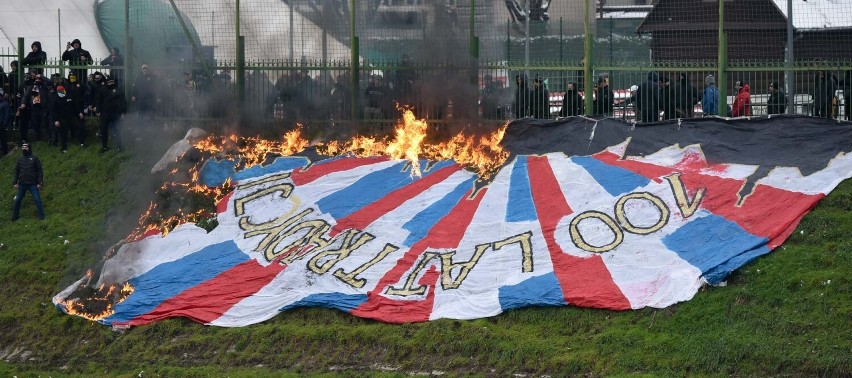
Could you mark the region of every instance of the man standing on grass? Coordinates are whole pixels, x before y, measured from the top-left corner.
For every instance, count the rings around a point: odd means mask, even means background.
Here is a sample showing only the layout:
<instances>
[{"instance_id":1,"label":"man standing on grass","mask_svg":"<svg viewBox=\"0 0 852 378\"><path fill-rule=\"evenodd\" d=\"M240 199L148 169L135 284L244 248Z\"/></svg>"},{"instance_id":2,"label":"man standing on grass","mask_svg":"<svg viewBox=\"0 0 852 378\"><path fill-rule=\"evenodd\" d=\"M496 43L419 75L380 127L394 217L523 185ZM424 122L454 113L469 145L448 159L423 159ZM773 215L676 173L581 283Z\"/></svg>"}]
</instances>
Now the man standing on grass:
<instances>
[{"instance_id":1,"label":"man standing on grass","mask_svg":"<svg viewBox=\"0 0 852 378\"><path fill-rule=\"evenodd\" d=\"M15 198L12 221L16 221L19 217L19 213L23 197L28 190L31 194L36 204L39 219L43 220L45 216L43 205L40 194L40 189L43 184L43 170L39 159L33 155L29 144L25 142L22 145L22 155L16 163L14 175L13 185L17 192Z\"/></svg>"}]
</instances>

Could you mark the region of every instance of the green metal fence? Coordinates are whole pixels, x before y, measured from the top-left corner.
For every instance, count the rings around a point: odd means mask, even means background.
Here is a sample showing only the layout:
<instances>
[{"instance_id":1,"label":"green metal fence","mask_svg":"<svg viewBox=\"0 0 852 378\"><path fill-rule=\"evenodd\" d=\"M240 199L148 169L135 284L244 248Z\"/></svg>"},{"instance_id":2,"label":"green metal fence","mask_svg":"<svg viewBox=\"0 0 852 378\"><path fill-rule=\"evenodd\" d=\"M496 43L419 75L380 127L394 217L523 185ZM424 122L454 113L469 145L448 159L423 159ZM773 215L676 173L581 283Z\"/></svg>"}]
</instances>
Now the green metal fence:
<instances>
[{"instance_id":1,"label":"green metal fence","mask_svg":"<svg viewBox=\"0 0 852 378\"><path fill-rule=\"evenodd\" d=\"M128 97L133 97L140 64L148 64L158 76L157 109L153 116L169 119L212 119L238 114L246 119L292 124L299 122L337 130L360 124L385 125L398 118L398 106L412 106L418 116L433 122L478 119L500 122L520 116L559 117L569 83L582 98L584 116L609 116L637 123L637 108L657 106L657 119L703 116L705 81L712 75L719 98L719 115L736 115L737 80L751 89L747 115L757 116L769 113L773 87L788 94L784 112L848 119L852 76L852 27L841 20L852 19L852 9L832 2L815 0L822 14L786 9L784 0L702 1L613 1L571 0L550 2L550 9L540 8L549 2L390 0L372 2L297 0L248 2L232 1L163 1L111 0L95 6L103 37L126 52L126 66L89 66L87 70L124 70ZM656 84L660 104L640 104L651 71L670 84ZM70 67L54 57L38 67L64 76ZM532 88L537 80L546 90L522 92L519 100L516 77L525 77ZM22 58L27 41L20 41L17 53L0 55L1 66ZM518 112L519 104L533 105L539 110Z\"/></svg>"}]
</instances>

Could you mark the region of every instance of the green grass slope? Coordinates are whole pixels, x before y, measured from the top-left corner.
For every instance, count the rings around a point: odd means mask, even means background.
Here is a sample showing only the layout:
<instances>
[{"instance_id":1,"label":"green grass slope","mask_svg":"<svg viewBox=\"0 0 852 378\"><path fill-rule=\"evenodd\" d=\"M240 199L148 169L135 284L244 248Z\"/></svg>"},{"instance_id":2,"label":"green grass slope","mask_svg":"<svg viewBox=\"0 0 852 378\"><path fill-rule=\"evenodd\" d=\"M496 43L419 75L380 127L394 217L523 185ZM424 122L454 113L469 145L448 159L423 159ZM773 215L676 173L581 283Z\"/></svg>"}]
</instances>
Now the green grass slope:
<instances>
[{"instance_id":1,"label":"green grass slope","mask_svg":"<svg viewBox=\"0 0 852 378\"><path fill-rule=\"evenodd\" d=\"M138 151L98 154L97 149L72 147L66 155L42 143L34 148L46 170L44 198L48 219L37 221L30 196L25 200L20 221L11 222L13 164L19 152L0 159L0 177L7 181L0 191L0 291L0 376L244 377L320 375L325 376L399 376L415 374L458 376L682 375L717 376L849 376L852 372L852 222L852 182L846 181L806 216L787 244L732 274L725 287L705 287L690 301L663 309L617 312L569 307L522 309L491 318L469 321L442 320L417 324L387 325L325 309L300 309L286 312L262 324L234 329L203 326L181 318L119 332L99 324L61 313L51 304L51 297L97 263L108 246L125 236L151 197L156 186L148 178L153 161Z\"/></svg>"}]
</instances>

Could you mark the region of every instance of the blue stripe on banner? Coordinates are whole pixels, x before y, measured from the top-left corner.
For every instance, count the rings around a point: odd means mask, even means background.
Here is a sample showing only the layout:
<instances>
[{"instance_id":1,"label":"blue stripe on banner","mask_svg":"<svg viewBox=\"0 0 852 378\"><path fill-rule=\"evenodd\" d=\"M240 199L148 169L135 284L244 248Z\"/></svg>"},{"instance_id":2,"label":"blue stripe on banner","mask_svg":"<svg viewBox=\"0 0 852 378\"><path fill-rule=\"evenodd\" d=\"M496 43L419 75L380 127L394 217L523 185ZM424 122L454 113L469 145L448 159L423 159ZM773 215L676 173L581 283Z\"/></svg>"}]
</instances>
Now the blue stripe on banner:
<instances>
[{"instance_id":1,"label":"blue stripe on banner","mask_svg":"<svg viewBox=\"0 0 852 378\"><path fill-rule=\"evenodd\" d=\"M768 239L755 236L748 233L737 224L722 217L712 214L694 220L682 226L671 234L663 238L662 242L671 250L677 253L680 257L701 270L702 274L709 283L714 284L721 282L734 270L756 258L769 252Z\"/></svg>"},{"instance_id":2,"label":"blue stripe on banner","mask_svg":"<svg viewBox=\"0 0 852 378\"><path fill-rule=\"evenodd\" d=\"M136 317L147 313L154 309L166 300L175 296L186 290L213 278L237 265L249 260L249 256L242 252L232 240L208 246L196 252L173 261L160 264L141 275L133 278L129 282L134 288L134 292L124 301L118 304L113 315L103 320L105 324L129 321Z\"/></svg>"},{"instance_id":3,"label":"blue stripe on banner","mask_svg":"<svg viewBox=\"0 0 852 378\"><path fill-rule=\"evenodd\" d=\"M534 306L563 306L567 304L564 298L562 290L557 278L553 272L528 279L515 285L500 287L498 296L501 307L504 311L510 309Z\"/></svg>"},{"instance_id":4,"label":"blue stripe on banner","mask_svg":"<svg viewBox=\"0 0 852 378\"><path fill-rule=\"evenodd\" d=\"M209 160L205 163L200 172L200 182L204 185L211 187L217 187L222 185L229 178L240 181L278 172L288 171L308 165L310 161L306 157L296 156L290 156L286 157L278 157L271 163L265 166L257 165L251 167L235 173L236 160Z\"/></svg>"},{"instance_id":5,"label":"blue stripe on banner","mask_svg":"<svg viewBox=\"0 0 852 378\"><path fill-rule=\"evenodd\" d=\"M310 162L308 158L300 156L288 156L286 157L278 157L270 164L264 166L256 165L237 173L233 176L236 181L241 181L274 173L289 171L307 166Z\"/></svg>"},{"instance_id":6,"label":"blue stripe on banner","mask_svg":"<svg viewBox=\"0 0 852 378\"><path fill-rule=\"evenodd\" d=\"M505 221L510 222L532 221L537 219L537 217L531 193L530 184L527 168L527 156L518 156L515 162L511 173Z\"/></svg>"},{"instance_id":7,"label":"blue stripe on banner","mask_svg":"<svg viewBox=\"0 0 852 378\"><path fill-rule=\"evenodd\" d=\"M313 294L289 305L283 307L278 311L284 311L299 307L322 307L336 309L348 313L353 309L358 307L367 301L367 294L323 293L318 294Z\"/></svg>"},{"instance_id":8,"label":"blue stripe on banner","mask_svg":"<svg viewBox=\"0 0 852 378\"><path fill-rule=\"evenodd\" d=\"M473 186L475 178L471 178L459 184L450 192L417 214L410 220L403 225L403 229L410 231L410 234L402 244L409 247L426 236L432 227L439 221L449 213Z\"/></svg>"},{"instance_id":9,"label":"blue stripe on banner","mask_svg":"<svg viewBox=\"0 0 852 378\"><path fill-rule=\"evenodd\" d=\"M321 212L329 214L336 219L342 219L359 210L367 205L380 199L392 192L416 181L421 177L412 177L410 170L402 170L406 162L401 162L384 169L365 175L351 185L327 196L317 201L317 205ZM452 160L437 162L428 172L422 172L424 177L444 167L455 164ZM421 167L425 165L427 161L420 161Z\"/></svg>"},{"instance_id":10,"label":"blue stripe on banner","mask_svg":"<svg viewBox=\"0 0 852 378\"><path fill-rule=\"evenodd\" d=\"M647 185L650 181L649 179L622 168L609 165L592 157L572 157L570 161L583 167L610 195L615 196L630 192L637 188Z\"/></svg>"}]
</instances>

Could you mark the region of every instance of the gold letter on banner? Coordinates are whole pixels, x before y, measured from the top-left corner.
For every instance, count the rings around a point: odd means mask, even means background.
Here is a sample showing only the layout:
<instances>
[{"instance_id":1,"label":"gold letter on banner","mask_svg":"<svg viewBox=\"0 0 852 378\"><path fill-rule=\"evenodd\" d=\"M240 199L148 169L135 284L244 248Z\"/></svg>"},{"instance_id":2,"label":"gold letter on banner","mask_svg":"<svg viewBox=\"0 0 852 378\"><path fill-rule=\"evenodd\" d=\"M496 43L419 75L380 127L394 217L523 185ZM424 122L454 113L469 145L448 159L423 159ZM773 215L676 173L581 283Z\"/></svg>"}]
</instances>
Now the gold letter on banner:
<instances>
[{"instance_id":1,"label":"gold letter on banner","mask_svg":"<svg viewBox=\"0 0 852 378\"><path fill-rule=\"evenodd\" d=\"M587 211L580 214L573 219L570 224L570 235L573 242L577 247L588 252L599 253L605 252L614 249L623 241L624 235L622 231L611 217L604 213L596 211ZM603 222L614 234L614 239L611 243L599 247L588 244L581 235L578 227L579 223L588 218L596 218Z\"/></svg>"},{"instance_id":2,"label":"gold letter on banner","mask_svg":"<svg viewBox=\"0 0 852 378\"><path fill-rule=\"evenodd\" d=\"M330 249L322 251L309 260L307 267L312 271L318 274L324 274L336 264L350 255L352 251L356 250L375 237L362 231L356 240L354 236L360 232L357 230L349 229L338 235L329 244L333 244L340 239L342 245L336 249ZM335 255L336 257L330 259L319 265L318 261L330 255Z\"/></svg>"},{"instance_id":3,"label":"gold letter on banner","mask_svg":"<svg viewBox=\"0 0 852 378\"><path fill-rule=\"evenodd\" d=\"M533 264L531 238L533 233L529 231L522 234L518 235L499 241L492 243L493 248L495 251L500 249L509 244L518 243L521 249L522 255L522 272L528 273L533 271L534 266Z\"/></svg>"},{"instance_id":4,"label":"gold letter on banner","mask_svg":"<svg viewBox=\"0 0 852 378\"><path fill-rule=\"evenodd\" d=\"M640 235L646 235L655 232L662 228L667 224L669 216L669 211L662 199L646 192L635 192L620 197L615 206L615 214L618 221L625 231ZM627 217L624 207L627 201L632 199L637 200L645 200L649 202L659 209L660 213L658 222L650 227L638 227L632 224Z\"/></svg>"},{"instance_id":5,"label":"gold letter on banner","mask_svg":"<svg viewBox=\"0 0 852 378\"><path fill-rule=\"evenodd\" d=\"M390 244L386 244L381 252L372 259L366 263L349 273L345 273L342 268L336 270L333 274L337 278L355 288L362 288L365 284L367 280L355 277L357 276L382 260L390 254L398 250L399 248Z\"/></svg>"},{"instance_id":6,"label":"gold letter on banner","mask_svg":"<svg viewBox=\"0 0 852 378\"><path fill-rule=\"evenodd\" d=\"M680 177L681 173L674 173L664 178L669 182L669 183L677 204L684 218L688 218L694 214L699 207L706 193L706 188L701 188L696 191L692 201L689 200L686 188Z\"/></svg>"},{"instance_id":7,"label":"gold letter on banner","mask_svg":"<svg viewBox=\"0 0 852 378\"><path fill-rule=\"evenodd\" d=\"M433 253L424 253L419 263L415 268L408 276L405 283L402 288L397 288L393 286L389 286L386 291L386 294L402 296L423 295L426 290L426 286L415 286L415 281L420 274L426 267L429 261L437 255Z\"/></svg>"}]
</instances>

